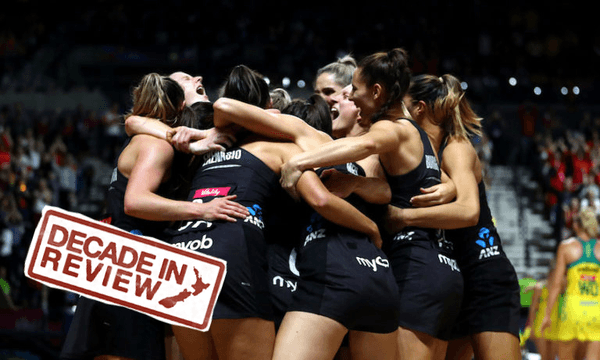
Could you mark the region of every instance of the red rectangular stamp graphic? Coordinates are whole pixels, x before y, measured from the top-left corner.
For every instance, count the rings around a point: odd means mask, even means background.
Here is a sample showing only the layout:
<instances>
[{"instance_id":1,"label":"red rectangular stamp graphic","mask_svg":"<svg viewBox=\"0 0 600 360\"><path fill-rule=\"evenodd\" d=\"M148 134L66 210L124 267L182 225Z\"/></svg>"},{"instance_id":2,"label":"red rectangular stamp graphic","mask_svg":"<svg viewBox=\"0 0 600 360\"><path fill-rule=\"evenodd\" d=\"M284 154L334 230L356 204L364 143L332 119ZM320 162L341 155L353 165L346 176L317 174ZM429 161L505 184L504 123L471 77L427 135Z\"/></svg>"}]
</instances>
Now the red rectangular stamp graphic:
<instances>
[{"instance_id":1,"label":"red rectangular stamp graphic","mask_svg":"<svg viewBox=\"0 0 600 360\"><path fill-rule=\"evenodd\" d=\"M83 215L66 211L59 208L46 206L34 234L25 263L25 275L48 286L72 292L106 303L122 306L151 316L167 323L207 331L211 323L213 310L226 275L226 262L220 259L173 246L165 242L149 237L135 235L105 223L91 219Z\"/></svg>"}]
</instances>

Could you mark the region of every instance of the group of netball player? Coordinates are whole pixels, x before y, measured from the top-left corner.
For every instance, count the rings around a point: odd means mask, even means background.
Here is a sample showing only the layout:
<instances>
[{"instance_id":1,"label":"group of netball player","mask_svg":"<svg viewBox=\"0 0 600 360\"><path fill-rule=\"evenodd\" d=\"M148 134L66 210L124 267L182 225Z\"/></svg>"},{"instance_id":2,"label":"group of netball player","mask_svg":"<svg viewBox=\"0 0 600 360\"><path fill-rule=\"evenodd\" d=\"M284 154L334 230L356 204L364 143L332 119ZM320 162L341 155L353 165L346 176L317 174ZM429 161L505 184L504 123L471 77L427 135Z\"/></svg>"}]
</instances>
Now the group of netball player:
<instances>
[{"instance_id":1,"label":"group of netball player","mask_svg":"<svg viewBox=\"0 0 600 360\"><path fill-rule=\"evenodd\" d=\"M65 359L260 359L467 359L520 359L519 336L520 291L516 274L504 252L487 203L481 165L470 138L481 133L480 119L473 111L456 76L411 75L407 51L399 48L371 54L355 62L352 58L342 59L319 70L315 83L316 94L306 99L273 98L261 74L240 64L228 76L216 101L209 103L200 78L179 72L166 76L148 74L133 91L133 110L125 116L129 137L116 161L108 199L113 225L184 247L206 236L213 242L197 251L227 260L227 275L214 311L211 327L205 332L165 324L134 311L81 297L61 355Z\"/></svg>"},{"instance_id":2,"label":"group of netball player","mask_svg":"<svg viewBox=\"0 0 600 360\"><path fill-rule=\"evenodd\" d=\"M600 295L598 289L600 270L600 245L597 241L600 231L597 216L592 208L583 208L574 218L573 224L574 236L562 241L559 245L557 253L546 279L536 284L528 319L528 325L531 329L530 337L543 360L566 359L577 359L596 360L600 359Z\"/></svg>"}]
</instances>

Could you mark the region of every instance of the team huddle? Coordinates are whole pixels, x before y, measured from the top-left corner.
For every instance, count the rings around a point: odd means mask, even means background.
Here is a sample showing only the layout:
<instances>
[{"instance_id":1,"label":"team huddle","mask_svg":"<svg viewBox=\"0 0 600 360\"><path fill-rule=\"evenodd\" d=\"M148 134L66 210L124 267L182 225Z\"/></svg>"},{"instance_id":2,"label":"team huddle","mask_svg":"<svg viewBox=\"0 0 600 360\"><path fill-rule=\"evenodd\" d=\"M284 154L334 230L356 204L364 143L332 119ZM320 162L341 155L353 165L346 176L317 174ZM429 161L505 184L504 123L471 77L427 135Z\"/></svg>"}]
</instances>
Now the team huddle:
<instances>
[{"instance_id":1,"label":"team huddle","mask_svg":"<svg viewBox=\"0 0 600 360\"><path fill-rule=\"evenodd\" d=\"M458 359L520 359L519 337L520 291L515 271L505 254L486 199L481 164L469 138L480 135L481 125L455 76L411 75L406 51L400 48L369 55L357 62L347 57L318 70L315 85L316 94L306 99L291 99L283 89L271 90L260 74L240 64L231 71L216 101L209 102L199 78L179 72L166 76L148 74L133 91L133 110L126 115L125 127L130 135L115 163L115 175L108 192L108 211L115 226L226 260L227 273L208 332L166 325L141 313L81 297L61 355L65 359L95 358L108 359Z\"/></svg>"}]
</instances>

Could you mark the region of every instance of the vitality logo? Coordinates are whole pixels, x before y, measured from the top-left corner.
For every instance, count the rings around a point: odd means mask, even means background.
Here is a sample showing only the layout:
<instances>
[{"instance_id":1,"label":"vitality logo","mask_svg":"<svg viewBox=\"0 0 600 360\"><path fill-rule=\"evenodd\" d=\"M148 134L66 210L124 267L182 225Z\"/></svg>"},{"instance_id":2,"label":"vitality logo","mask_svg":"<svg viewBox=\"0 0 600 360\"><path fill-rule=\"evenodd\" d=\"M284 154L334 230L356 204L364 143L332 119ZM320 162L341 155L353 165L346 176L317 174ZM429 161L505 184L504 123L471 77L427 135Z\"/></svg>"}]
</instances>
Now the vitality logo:
<instances>
[{"instance_id":1,"label":"vitality logo","mask_svg":"<svg viewBox=\"0 0 600 360\"><path fill-rule=\"evenodd\" d=\"M498 245L494 245L495 238L491 235L489 228L482 227L479 232L479 239L475 241L477 245L483 248L481 249L479 259L489 258L493 256L497 256L500 255L498 248Z\"/></svg>"}]
</instances>

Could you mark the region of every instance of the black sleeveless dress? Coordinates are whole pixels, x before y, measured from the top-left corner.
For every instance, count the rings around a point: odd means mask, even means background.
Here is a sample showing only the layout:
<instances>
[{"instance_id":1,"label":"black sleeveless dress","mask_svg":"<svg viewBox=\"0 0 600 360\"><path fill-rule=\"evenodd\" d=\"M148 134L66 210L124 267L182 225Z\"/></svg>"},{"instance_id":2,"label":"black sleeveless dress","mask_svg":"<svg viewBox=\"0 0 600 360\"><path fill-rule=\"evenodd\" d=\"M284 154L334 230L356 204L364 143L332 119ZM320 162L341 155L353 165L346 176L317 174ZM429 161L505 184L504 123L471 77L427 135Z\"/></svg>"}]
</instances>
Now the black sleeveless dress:
<instances>
[{"instance_id":1,"label":"black sleeveless dress","mask_svg":"<svg viewBox=\"0 0 600 360\"><path fill-rule=\"evenodd\" d=\"M288 311L300 311L322 315L337 321L350 330L378 333L389 333L398 329L398 290L389 261L383 251L375 246L366 235L329 222L311 208L303 228L296 265L299 272L298 288L293 294L293 299ZM354 194L345 199L366 215L377 212L372 206ZM364 170L355 163L334 166L339 171L361 176L365 176Z\"/></svg>"},{"instance_id":2,"label":"black sleeveless dress","mask_svg":"<svg viewBox=\"0 0 600 360\"><path fill-rule=\"evenodd\" d=\"M415 227L408 227L384 241L384 248L389 258L398 285L400 297L400 315L399 326L412 330L423 332L440 339L447 340L451 339L452 329L457 318L463 294L463 279L452 250L451 244L443 240L441 230ZM398 176L386 175L392 191L392 205L402 208L411 208L410 198L421 193L419 188L426 188L440 183L441 174L435 153L425 132L414 121L408 120L419 130L424 149L424 154L420 164L410 172Z\"/></svg>"},{"instance_id":3,"label":"black sleeveless dress","mask_svg":"<svg viewBox=\"0 0 600 360\"><path fill-rule=\"evenodd\" d=\"M503 250L501 239L496 229L486 196L485 184L481 181L478 186L480 209L480 216L476 226L459 229L445 231L446 239L454 244L457 262L462 272L464 280L464 295L459 317L452 337L458 338L486 331L501 332L507 332L519 337L520 305L520 288L517 275L513 266ZM439 153L443 162L444 143Z\"/></svg>"},{"instance_id":4,"label":"black sleeveless dress","mask_svg":"<svg viewBox=\"0 0 600 360\"><path fill-rule=\"evenodd\" d=\"M273 320L273 313L269 285L267 257L267 244L265 236L266 219L270 210L271 198L280 187L279 178L270 168L254 155L239 146L225 151L206 154L192 181L188 201L207 202L217 197L236 194L236 202L246 206L251 213L246 219L235 222L218 221L212 222L201 220L185 222L175 231L171 233L170 242L176 246L196 251L223 259L227 261L227 272L223 287L214 310L213 319L235 319L253 317L258 317L268 320Z\"/></svg>"}]
</instances>

